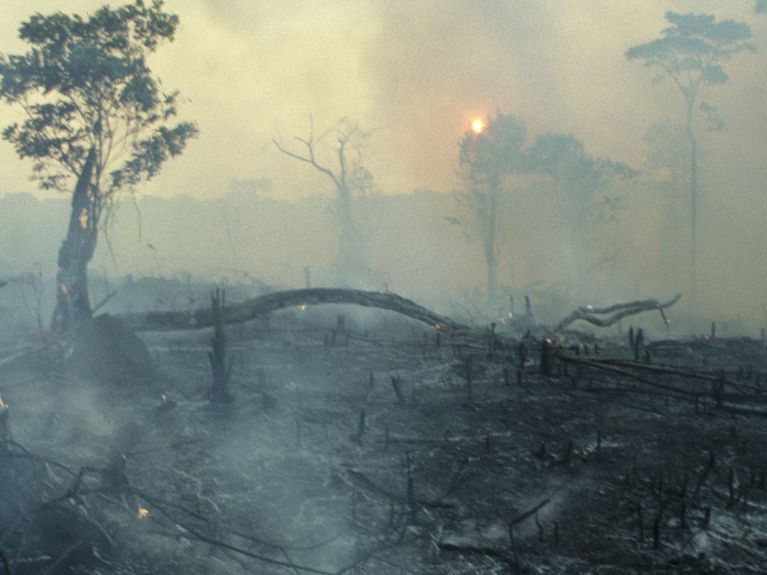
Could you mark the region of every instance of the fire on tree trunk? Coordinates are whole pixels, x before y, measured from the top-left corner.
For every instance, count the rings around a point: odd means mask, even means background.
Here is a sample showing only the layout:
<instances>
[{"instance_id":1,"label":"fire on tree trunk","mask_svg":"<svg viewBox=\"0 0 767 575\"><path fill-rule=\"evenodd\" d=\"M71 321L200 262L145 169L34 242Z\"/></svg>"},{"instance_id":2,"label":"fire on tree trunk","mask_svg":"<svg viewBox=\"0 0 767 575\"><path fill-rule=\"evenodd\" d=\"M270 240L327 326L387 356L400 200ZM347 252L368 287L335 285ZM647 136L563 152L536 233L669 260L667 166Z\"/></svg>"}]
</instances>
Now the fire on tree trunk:
<instances>
[{"instance_id":1,"label":"fire on tree trunk","mask_svg":"<svg viewBox=\"0 0 767 575\"><path fill-rule=\"evenodd\" d=\"M93 255L96 247L99 203L98 195L93 188L92 179L95 161L95 150L91 149L78 179L72 201L72 209L67 236L60 249L58 259L57 284L57 300L51 327L52 334L62 334L74 325L91 317L91 309L89 299L87 279L87 266Z\"/></svg>"}]
</instances>

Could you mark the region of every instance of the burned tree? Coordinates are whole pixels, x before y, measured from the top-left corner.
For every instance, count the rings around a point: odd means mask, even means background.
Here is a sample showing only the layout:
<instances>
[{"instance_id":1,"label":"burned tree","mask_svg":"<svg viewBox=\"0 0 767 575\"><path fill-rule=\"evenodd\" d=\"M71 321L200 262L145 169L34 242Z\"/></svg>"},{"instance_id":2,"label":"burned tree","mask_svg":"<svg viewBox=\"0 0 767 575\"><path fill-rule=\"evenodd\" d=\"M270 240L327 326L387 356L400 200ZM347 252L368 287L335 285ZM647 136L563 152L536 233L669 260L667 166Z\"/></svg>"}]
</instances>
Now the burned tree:
<instances>
[{"instance_id":1,"label":"burned tree","mask_svg":"<svg viewBox=\"0 0 767 575\"><path fill-rule=\"evenodd\" d=\"M487 294L489 302L494 305L497 295L497 275L499 252L500 213L506 178L510 174L523 170L526 162L524 148L526 137L526 126L515 117L499 113L495 118L491 118L486 125L475 121L472 125L472 129L466 132L461 141L459 163L462 176L466 184L470 207L475 217L475 227L481 243L486 266L487 280Z\"/></svg>"},{"instance_id":2,"label":"burned tree","mask_svg":"<svg viewBox=\"0 0 767 575\"><path fill-rule=\"evenodd\" d=\"M627 60L640 60L648 67L659 70L661 74L671 79L683 97L685 105L685 130L689 151L690 249L690 308L694 311L697 287L698 233L698 140L696 124L697 112L710 113L711 107L699 101L704 86L724 85L729 79L723 65L740 52L755 50L755 46L750 42L751 32L747 24L732 20L717 21L714 15L688 13L684 14L669 11L664 15L670 26L664 29L660 38L630 48L626 53Z\"/></svg>"},{"instance_id":3,"label":"burned tree","mask_svg":"<svg viewBox=\"0 0 767 575\"><path fill-rule=\"evenodd\" d=\"M336 192L339 228L337 265L344 287L357 286L360 277L365 274L364 235L359 228L359 219L355 210L355 196L362 196L373 189L374 185L373 175L363 164L363 149L370 134L362 130L357 124L341 118L334 128L316 139L312 127L308 138L295 137L302 151L297 152L287 149L278 139L273 139L273 143L284 155L309 164L331 181ZM335 136L337 145L336 156L336 168L329 167L318 159L318 144L331 133Z\"/></svg>"},{"instance_id":4,"label":"burned tree","mask_svg":"<svg viewBox=\"0 0 767 575\"><path fill-rule=\"evenodd\" d=\"M211 309L213 317L213 325L214 331L211 343L212 349L208 354L213 380L208 396L212 402L228 402L233 399L229 389L233 364L232 358L227 361L227 354L225 328L226 323L225 314L225 291L218 288L211 295Z\"/></svg>"},{"instance_id":5,"label":"burned tree","mask_svg":"<svg viewBox=\"0 0 767 575\"><path fill-rule=\"evenodd\" d=\"M178 22L178 16L163 11L163 0L155 0L149 4L137 1L117 8L104 7L87 17L58 13L47 16L37 13L20 26L20 38L30 46L25 54L0 56L0 97L23 113L24 121L5 127L3 138L13 144L19 157L34 160L34 175L42 188L66 190L72 178L76 179L68 234L59 251L57 279L57 301L51 327L53 334L61 334L92 315L88 294L87 267L95 251L100 223L117 194L155 176L168 158L181 154L188 140L196 134L196 126L185 121L171 126L168 122L176 115L178 93L162 93L159 80L153 77L146 60L162 41L172 41Z\"/></svg>"}]
</instances>

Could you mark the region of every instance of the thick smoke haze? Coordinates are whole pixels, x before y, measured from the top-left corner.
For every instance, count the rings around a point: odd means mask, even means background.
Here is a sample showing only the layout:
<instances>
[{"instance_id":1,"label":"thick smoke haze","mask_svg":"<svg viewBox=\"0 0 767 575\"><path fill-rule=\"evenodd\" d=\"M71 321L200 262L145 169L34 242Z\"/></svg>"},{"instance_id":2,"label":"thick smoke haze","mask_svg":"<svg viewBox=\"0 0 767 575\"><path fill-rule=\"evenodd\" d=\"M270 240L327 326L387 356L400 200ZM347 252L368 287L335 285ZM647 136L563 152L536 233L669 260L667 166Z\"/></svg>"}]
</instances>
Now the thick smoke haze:
<instances>
[{"instance_id":1,"label":"thick smoke haze","mask_svg":"<svg viewBox=\"0 0 767 575\"><path fill-rule=\"evenodd\" d=\"M187 196L205 202L231 192L233 181L268 180L272 184L258 193L275 201L296 202L321 193L332 199L333 190L320 174L278 153L271 138L291 143L293 136L307 136L311 117L318 134L346 116L372 132L367 160L381 194L396 195L426 188L446 197L432 217L420 219L425 236L462 245L460 256L472 260L461 268L454 248L435 249L433 261L398 278L402 234L392 227L398 218L390 216L376 230L371 266L392 277L392 286L407 292L424 293L430 277L478 288L483 284L479 245L464 242L464 231L446 224L445 217L467 218L447 194L462 185L457 175L458 142L473 117L510 113L526 122L530 139L547 130L577 135L591 155L627 162L641 174L615 191L623 197L618 223L591 244L589 262L575 261L571 250L558 248L570 240L551 218L535 211L542 204L525 181L508 205L500 283L518 287L538 281L566 281L566 272L613 255L619 262L594 297L664 297L682 289L685 277L679 265L686 251L678 246L687 239L684 182L675 184L663 170L649 169L643 136L654 123L682 121L684 103L673 84L624 56L630 46L656 38L664 27L666 10L704 12L748 22L758 52L739 56L728 63L729 84L708 89L702 99L717 107L727 131L701 134L701 299L714 315L744 316L751 330L758 327L767 298L764 247L767 243L764 152L767 148L766 64L767 17L754 14L751 0L722 3L713 0L618 2L607 0L562 0L546 2L512 0L376 1L332 1L167 0L166 7L182 19L175 42L160 48L150 64L168 88L182 91L181 118L197 122L201 136L138 193L149 196ZM251 232L231 241L243 255L251 238L253 255L235 262L249 271L285 284L298 283L302 267L318 260L319 244L332 251L332 234L289 219L275 224L266 243ZM88 13L104 3L100 0L10 0L3 3L0 51L11 54L25 49L17 37L18 25L35 12ZM146 238L161 233L154 226L192 230L182 206L171 222L155 221L145 202L144 239L126 228L118 233L119 273L150 273L157 260L146 251ZM34 192L30 163L18 160L9 144L1 143L0 193ZM188 269L193 261L173 261L167 255L162 272ZM222 228L213 219L199 222L198 238ZM290 265L275 255L282 242L290 242ZM6 105L0 108L2 125L17 119ZM331 218L323 206L315 217ZM332 162L331 147L321 159Z\"/></svg>"},{"instance_id":2,"label":"thick smoke haze","mask_svg":"<svg viewBox=\"0 0 767 575\"><path fill-rule=\"evenodd\" d=\"M643 161L642 134L653 122L676 117L682 105L670 82L652 83L653 73L624 60L628 46L656 37L665 25L665 10L708 12L748 20L760 46L765 37L767 22L752 13L752 2L679 1L613 2L607 0L540 2L506 0L418 2L345 2L168 0L167 9L180 15L181 23L175 42L159 49L152 65L169 89L179 89L186 98L181 114L199 123L202 136L181 159L168 165L159 179L145 188L149 192L202 196L222 194L231 178L268 177L279 183L275 192L288 198L320 188L321 180L287 163L269 143L278 133L286 138L307 133L311 114L319 131L346 115L374 131L371 165L382 190L392 192L426 187L441 190L455 187L456 144L471 117L501 110L524 118L532 131L575 132L594 155L608 155L635 165ZM767 136L767 115L760 100L767 77L763 53L732 61L730 85L709 93L728 123L728 131L706 143L720 148L714 156L730 167L737 157L742 168L758 169ZM24 49L16 37L19 23L35 12L87 13L104 4L99 0L4 1L0 50L7 53ZM28 166L17 161L7 144L0 151L4 167L0 185L1 192L29 190ZM0 117L7 122L10 113L4 107Z\"/></svg>"}]
</instances>

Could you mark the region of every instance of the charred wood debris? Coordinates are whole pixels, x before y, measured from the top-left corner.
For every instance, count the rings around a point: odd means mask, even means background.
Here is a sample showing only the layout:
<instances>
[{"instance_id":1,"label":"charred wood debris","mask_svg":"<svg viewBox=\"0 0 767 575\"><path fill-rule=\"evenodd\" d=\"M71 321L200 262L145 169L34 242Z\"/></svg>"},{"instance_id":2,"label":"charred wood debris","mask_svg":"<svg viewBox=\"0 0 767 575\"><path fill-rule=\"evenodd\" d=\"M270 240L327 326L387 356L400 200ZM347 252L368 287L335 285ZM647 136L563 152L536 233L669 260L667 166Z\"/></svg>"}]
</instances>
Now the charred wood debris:
<instances>
[{"instance_id":1,"label":"charred wood debris","mask_svg":"<svg viewBox=\"0 0 767 575\"><path fill-rule=\"evenodd\" d=\"M630 327L625 336L600 337L570 329L578 320L603 328L640 313L658 312L667 328L669 310L681 297L577 309L552 329L535 323L530 299L517 325L464 326L394 294L318 288L274 293L227 307L223 290L212 293L210 310L132 314L119 318L136 332L213 328L207 377L190 387L191 355L182 349L155 352L160 363L174 361L181 378L170 378L175 398L146 389L109 391L110 405L98 403L113 423L111 433L90 453L77 433L65 440L57 434L78 430L53 409L44 425L23 420L43 415L0 399L0 571L9 574L197 572L342 573L581 573L598 564L625 573L758 573L767 563L767 356L763 340L717 337L715 325L706 337L676 339ZM247 414L259 420L292 421L293 444L279 449L305 461L330 460L321 493L349 503L341 521L317 515L314 531L291 536L271 524L268 512L253 518L261 500L234 505L213 461L226 466L226 445L215 437L237 438ZM285 393L261 365L253 378L246 374L279 340L299 365L315 356L343 371L364 372L355 386ZM263 320L276 310L325 304L351 304L394 311L425 324L427 329L359 330L341 313L332 328L301 329L299 313L287 318L280 329ZM36 384L62 397L81 384L48 369L22 381L15 365L43 352L45 346L0 357L2 398ZM157 452L168 465L187 468L153 476L141 468L142 457ZM260 318L261 333L237 331L235 327ZM254 359L242 355L254 340L259 348Z\"/></svg>"}]
</instances>

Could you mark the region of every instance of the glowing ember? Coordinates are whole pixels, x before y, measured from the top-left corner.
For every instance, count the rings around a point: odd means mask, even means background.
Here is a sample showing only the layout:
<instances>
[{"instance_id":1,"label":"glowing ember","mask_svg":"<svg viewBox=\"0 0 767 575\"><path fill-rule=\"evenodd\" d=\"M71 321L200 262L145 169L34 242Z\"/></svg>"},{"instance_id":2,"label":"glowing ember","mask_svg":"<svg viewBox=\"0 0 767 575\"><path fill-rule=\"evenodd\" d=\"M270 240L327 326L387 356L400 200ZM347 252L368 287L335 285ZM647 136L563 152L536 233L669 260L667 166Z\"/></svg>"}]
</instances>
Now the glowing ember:
<instances>
[{"instance_id":1,"label":"glowing ember","mask_svg":"<svg viewBox=\"0 0 767 575\"><path fill-rule=\"evenodd\" d=\"M304 303L304 304L299 305L299 309L300 311L304 311L308 308L308 304Z\"/></svg>"},{"instance_id":2,"label":"glowing ember","mask_svg":"<svg viewBox=\"0 0 767 575\"><path fill-rule=\"evenodd\" d=\"M0 409L7 409L9 408L9 404L3 401L1 397L0 398Z\"/></svg>"},{"instance_id":3,"label":"glowing ember","mask_svg":"<svg viewBox=\"0 0 767 575\"><path fill-rule=\"evenodd\" d=\"M475 134L479 134L483 132L486 126L485 122L480 118L476 118L471 121L471 129Z\"/></svg>"},{"instance_id":4,"label":"glowing ember","mask_svg":"<svg viewBox=\"0 0 767 575\"><path fill-rule=\"evenodd\" d=\"M142 506L139 506L137 512L137 517L139 520L143 520L149 517L150 513L148 509Z\"/></svg>"}]
</instances>

